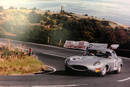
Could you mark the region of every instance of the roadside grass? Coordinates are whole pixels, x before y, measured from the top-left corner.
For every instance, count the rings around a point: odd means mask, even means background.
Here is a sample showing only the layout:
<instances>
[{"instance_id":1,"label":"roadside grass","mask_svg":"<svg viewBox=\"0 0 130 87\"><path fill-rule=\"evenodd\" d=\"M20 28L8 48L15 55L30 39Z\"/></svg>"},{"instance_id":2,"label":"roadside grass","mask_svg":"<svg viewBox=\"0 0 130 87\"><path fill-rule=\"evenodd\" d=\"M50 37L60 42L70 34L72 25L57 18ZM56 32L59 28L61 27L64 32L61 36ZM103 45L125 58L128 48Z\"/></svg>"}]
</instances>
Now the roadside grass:
<instances>
[{"instance_id":1,"label":"roadside grass","mask_svg":"<svg viewBox=\"0 0 130 87\"><path fill-rule=\"evenodd\" d=\"M17 75L26 74L30 74L42 71L44 68L45 70L45 68L41 61L39 60L34 56L30 56L26 54L23 54L25 53L17 50L12 50L14 51L7 49L3 49L2 47L2 51L0 47L0 75Z\"/></svg>"}]
</instances>

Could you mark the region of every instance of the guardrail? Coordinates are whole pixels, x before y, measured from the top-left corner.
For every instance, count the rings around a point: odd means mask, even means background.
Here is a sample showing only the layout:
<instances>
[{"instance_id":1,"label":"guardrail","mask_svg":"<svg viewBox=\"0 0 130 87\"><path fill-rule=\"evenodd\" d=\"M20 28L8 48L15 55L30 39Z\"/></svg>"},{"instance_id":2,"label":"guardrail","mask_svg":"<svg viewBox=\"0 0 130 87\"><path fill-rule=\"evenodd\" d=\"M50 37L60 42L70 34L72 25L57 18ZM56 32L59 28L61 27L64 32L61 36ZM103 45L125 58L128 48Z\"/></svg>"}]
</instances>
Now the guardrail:
<instances>
[{"instance_id":1,"label":"guardrail","mask_svg":"<svg viewBox=\"0 0 130 87\"><path fill-rule=\"evenodd\" d=\"M19 44L20 43L22 43L23 45L23 43L27 45L31 45L29 44L34 45L35 45L39 46L43 48L42 46L44 46L44 50L46 46L47 47L58 49L65 49L60 47L48 45L42 44L38 44L29 42L25 42L21 41L11 40L11 43L16 42ZM128 57L130 58L130 50L124 49L117 49L116 51L117 55L121 56ZM1 42L2 44L2 42L7 43L4 41L8 41L3 38L0 38ZM75 50L76 53L79 51ZM16 43L15 46L16 48ZM66 48L65 50L67 50ZM74 50L73 49L73 51L74 51ZM70 51L69 50L69 52L70 52Z\"/></svg>"}]
</instances>

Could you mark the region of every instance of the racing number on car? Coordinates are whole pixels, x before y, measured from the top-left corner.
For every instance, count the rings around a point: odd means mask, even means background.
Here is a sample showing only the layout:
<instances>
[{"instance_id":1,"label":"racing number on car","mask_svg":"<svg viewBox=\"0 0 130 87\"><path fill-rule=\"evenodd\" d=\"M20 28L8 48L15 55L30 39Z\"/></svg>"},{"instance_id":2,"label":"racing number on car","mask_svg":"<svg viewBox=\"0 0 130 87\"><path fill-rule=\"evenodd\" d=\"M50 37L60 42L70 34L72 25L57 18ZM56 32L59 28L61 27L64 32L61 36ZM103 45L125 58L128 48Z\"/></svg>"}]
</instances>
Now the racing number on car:
<instances>
[{"instance_id":1,"label":"racing number on car","mask_svg":"<svg viewBox=\"0 0 130 87\"><path fill-rule=\"evenodd\" d=\"M93 44L90 44L88 48L92 48L93 46Z\"/></svg>"}]
</instances>

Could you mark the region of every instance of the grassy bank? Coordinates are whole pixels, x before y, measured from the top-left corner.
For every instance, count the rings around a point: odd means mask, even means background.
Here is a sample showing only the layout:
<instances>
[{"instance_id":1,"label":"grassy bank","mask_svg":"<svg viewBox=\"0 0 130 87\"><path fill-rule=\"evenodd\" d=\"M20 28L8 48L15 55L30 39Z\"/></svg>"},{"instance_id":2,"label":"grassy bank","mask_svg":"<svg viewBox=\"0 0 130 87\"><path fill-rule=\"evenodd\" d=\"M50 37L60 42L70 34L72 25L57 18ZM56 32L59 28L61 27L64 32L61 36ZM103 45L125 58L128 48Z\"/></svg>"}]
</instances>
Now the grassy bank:
<instances>
[{"instance_id":1,"label":"grassy bank","mask_svg":"<svg viewBox=\"0 0 130 87\"><path fill-rule=\"evenodd\" d=\"M43 65L41 61L39 61L36 57L27 55L27 54L21 51L15 50L10 50L7 48L2 48L4 47L0 48L0 75L8 75L21 74L19 75L24 74L28 74L38 72L42 70L43 69Z\"/></svg>"}]
</instances>

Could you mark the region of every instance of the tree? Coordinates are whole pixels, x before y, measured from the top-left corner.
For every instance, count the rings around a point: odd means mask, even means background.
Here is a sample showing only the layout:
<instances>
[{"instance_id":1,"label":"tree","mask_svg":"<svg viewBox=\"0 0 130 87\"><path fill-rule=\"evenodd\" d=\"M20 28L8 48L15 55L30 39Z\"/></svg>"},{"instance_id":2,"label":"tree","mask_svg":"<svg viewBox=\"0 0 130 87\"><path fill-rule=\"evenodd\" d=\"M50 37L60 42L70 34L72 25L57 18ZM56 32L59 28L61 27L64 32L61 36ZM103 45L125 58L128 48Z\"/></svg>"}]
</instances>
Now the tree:
<instances>
[{"instance_id":1,"label":"tree","mask_svg":"<svg viewBox=\"0 0 130 87\"><path fill-rule=\"evenodd\" d=\"M86 16L88 16L88 14L83 15Z\"/></svg>"}]
</instances>

